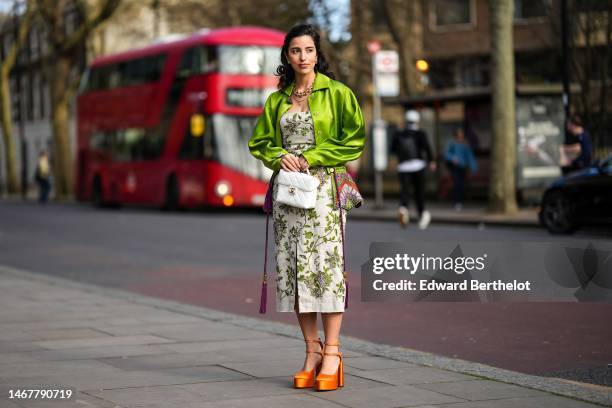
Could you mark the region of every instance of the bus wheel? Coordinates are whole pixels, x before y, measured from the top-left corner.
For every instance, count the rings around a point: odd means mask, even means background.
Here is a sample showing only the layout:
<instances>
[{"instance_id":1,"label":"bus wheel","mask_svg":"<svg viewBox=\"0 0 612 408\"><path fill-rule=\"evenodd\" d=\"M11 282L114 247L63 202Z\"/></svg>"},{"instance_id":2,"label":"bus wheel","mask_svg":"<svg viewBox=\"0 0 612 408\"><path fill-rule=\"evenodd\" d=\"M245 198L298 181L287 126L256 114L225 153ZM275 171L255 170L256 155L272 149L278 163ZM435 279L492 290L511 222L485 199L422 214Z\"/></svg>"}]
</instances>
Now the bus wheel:
<instances>
[{"instance_id":1,"label":"bus wheel","mask_svg":"<svg viewBox=\"0 0 612 408\"><path fill-rule=\"evenodd\" d=\"M104 206L103 191L102 183L100 177L96 176L94 179L92 187L92 202L94 206L99 208Z\"/></svg>"},{"instance_id":2,"label":"bus wheel","mask_svg":"<svg viewBox=\"0 0 612 408\"><path fill-rule=\"evenodd\" d=\"M173 211L179 209L179 190L178 181L176 175L172 174L168 179L166 185L166 196L165 198L164 209Z\"/></svg>"}]
</instances>

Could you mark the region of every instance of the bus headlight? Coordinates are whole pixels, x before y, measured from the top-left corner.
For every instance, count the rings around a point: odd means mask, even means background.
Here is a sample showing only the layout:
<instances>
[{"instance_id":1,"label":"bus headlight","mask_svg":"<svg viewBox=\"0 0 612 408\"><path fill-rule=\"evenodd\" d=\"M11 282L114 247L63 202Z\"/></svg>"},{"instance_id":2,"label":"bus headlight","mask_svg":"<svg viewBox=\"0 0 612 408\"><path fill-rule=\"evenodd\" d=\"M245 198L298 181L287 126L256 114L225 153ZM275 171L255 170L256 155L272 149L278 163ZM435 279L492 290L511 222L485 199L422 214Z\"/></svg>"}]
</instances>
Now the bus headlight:
<instances>
[{"instance_id":1,"label":"bus headlight","mask_svg":"<svg viewBox=\"0 0 612 408\"><path fill-rule=\"evenodd\" d=\"M221 181L216 184L215 188L215 192L219 197L223 197L230 193L231 191L230 185L227 181Z\"/></svg>"}]
</instances>

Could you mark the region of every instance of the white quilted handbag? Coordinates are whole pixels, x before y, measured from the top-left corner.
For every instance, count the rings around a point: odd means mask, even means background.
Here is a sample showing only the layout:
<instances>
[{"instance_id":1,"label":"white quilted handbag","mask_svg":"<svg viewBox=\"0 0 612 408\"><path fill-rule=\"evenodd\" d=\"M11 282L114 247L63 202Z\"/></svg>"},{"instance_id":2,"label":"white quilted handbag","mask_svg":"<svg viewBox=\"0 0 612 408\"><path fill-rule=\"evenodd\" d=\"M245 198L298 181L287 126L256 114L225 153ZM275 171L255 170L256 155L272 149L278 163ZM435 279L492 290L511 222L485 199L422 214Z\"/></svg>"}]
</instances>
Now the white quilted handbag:
<instances>
[{"instance_id":1,"label":"white quilted handbag","mask_svg":"<svg viewBox=\"0 0 612 408\"><path fill-rule=\"evenodd\" d=\"M277 176L277 195L276 200L281 203L292 206L305 209L311 209L315 207L317 194L317 188L320 184L320 180L309 173L293 172L289 172L281 169Z\"/></svg>"}]
</instances>

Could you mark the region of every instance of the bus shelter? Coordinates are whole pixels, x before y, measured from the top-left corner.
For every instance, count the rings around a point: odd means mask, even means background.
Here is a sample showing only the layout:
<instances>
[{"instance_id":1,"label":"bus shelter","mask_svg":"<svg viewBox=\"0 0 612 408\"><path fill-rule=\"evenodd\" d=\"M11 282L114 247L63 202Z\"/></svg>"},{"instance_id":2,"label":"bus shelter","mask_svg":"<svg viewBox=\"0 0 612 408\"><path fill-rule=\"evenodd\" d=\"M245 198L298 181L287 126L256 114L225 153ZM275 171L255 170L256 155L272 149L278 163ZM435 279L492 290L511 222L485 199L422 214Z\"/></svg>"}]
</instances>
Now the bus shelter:
<instances>
[{"instance_id":1,"label":"bus shelter","mask_svg":"<svg viewBox=\"0 0 612 408\"><path fill-rule=\"evenodd\" d=\"M483 199L487 196L491 162L492 137L491 132L491 91L489 87L441 91L422 95L403 97L383 98L383 103L389 105L401 105L405 110L414 109L421 112L422 121L421 125L427 133L437 158L442 159L445 146L452 138L454 130L458 128L463 129L467 140L476 155L479 169L477 173L468 175L468 186L467 191L469 199ZM560 175L559 160L559 148L564 138L564 117L561 86L518 86L516 90L516 133L517 156L516 176L518 197L530 201L539 201L539 195L548 184ZM447 197L450 187L450 177L442 164L436 172L435 179L437 195L442 198Z\"/></svg>"}]
</instances>

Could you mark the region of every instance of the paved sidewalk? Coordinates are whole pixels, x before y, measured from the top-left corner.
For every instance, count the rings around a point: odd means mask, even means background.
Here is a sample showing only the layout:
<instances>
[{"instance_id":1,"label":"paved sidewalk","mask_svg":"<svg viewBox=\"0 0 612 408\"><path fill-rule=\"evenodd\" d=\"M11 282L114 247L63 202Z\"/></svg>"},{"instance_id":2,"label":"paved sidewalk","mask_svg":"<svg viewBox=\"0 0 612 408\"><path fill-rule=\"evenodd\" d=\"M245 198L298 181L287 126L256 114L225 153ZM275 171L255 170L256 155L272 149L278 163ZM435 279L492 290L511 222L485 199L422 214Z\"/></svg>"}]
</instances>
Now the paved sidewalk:
<instances>
[{"instance_id":1,"label":"paved sidewalk","mask_svg":"<svg viewBox=\"0 0 612 408\"><path fill-rule=\"evenodd\" d=\"M304 354L304 345L296 326L243 317L193 306L80 283L0 266L0 408L27 407L148 407L201 408L208 407L422 407L478 408L543 407L591 407L595 405L549 393L574 396L612 406L610 389L585 386L555 379L535 377L406 349L375 344L347 337L341 339L346 359L346 386L339 391L325 392L292 389L291 375L300 367ZM10 389L76 389L76 397L68 401L26 401L6 398Z\"/></svg>"},{"instance_id":2,"label":"paved sidewalk","mask_svg":"<svg viewBox=\"0 0 612 408\"><path fill-rule=\"evenodd\" d=\"M432 219L432 224L440 223L445 224L466 224L507 226L518 227L539 227L538 210L536 207L532 207L520 208L516 214L512 215L508 215L492 214L488 213L484 203L469 203L460 211L455 211L450 203L432 202L428 202L426 209L431 213ZM376 208L374 204L374 198L367 197L362 207L353 210L349 213L351 218L358 219L365 219L393 221L396 222L398 218L397 213L397 205L396 200L386 200L384 204L383 208ZM410 208L411 220L408 228L415 227L416 229L417 217L416 208Z\"/></svg>"}]
</instances>

